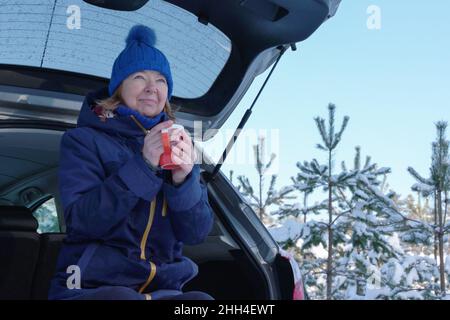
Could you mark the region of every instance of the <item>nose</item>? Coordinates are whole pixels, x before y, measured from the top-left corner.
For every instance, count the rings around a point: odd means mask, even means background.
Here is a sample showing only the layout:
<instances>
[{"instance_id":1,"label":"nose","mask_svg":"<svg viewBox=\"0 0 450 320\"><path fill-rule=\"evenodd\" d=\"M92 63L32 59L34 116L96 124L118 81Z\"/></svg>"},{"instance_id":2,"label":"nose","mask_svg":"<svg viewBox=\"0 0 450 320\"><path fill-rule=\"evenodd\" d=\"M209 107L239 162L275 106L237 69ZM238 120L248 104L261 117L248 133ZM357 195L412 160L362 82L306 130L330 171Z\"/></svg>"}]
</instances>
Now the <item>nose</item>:
<instances>
[{"instance_id":1,"label":"nose","mask_svg":"<svg viewBox=\"0 0 450 320\"><path fill-rule=\"evenodd\" d=\"M156 93L156 86L148 85L145 89L146 92L149 93Z\"/></svg>"},{"instance_id":2,"label":"nose","mask_svg":"<svg viewBox=\"0 0 450 320\"><path fill-rule=\"evenodd\" d=\"M148 81L146 86L145 88L145 92L150 93L156 93L157 89L156 85L154 81Z\"/></svg>"}]
</instances>

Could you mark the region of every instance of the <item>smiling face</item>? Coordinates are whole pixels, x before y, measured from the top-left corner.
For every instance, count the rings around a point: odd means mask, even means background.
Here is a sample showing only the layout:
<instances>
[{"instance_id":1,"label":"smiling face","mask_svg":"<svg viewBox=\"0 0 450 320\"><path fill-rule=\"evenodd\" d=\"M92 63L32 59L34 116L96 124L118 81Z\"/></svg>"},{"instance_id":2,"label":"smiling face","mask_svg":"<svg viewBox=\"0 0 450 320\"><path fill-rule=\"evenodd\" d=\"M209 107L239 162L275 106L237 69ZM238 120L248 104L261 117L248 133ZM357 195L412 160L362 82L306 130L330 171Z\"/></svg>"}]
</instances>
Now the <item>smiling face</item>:
<instances>
[{"instance_id":1,"label":"smiling face","mask_svg":"<svg viewBox=\"0 0 450 320\"><path fill-rule=\"evenodd\" d=\"M158 72L154 71L141 71L132 74L123 81L122 86L121 96L125 104L132 109L137 111L145 116L153 117L159 114L163 109L167 100L168 92L168 86L165 77Z\"/></svg>"}]
</instances>

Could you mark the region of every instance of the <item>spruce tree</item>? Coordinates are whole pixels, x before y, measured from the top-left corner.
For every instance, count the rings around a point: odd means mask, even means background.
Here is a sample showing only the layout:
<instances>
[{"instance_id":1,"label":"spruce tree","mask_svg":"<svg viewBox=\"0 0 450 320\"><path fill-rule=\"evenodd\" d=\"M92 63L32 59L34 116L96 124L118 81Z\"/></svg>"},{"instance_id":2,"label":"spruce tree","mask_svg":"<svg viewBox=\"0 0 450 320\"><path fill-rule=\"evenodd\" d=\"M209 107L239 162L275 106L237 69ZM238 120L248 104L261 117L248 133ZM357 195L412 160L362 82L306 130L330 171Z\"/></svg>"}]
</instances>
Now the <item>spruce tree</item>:
<instances>
[{"instance_id":1,"label":"spruce tree","mask_svg":"<svg viewBox=\"0 0 450 320\"><path fill-rule=\"evenodd\" d=\"M446 293L446 274L444 256L444 237L449 230L447 222L448 198L448 192L450 188L450 169L449 142L446 138L446 134L447 122L443 121L436 122L437 136L436 140L432 144L432 158L429 178L423 178L417 171L410 167L408 169L409 173L418 181L413 187L413 189L420 192L425 195L433 195L434 199L434 224L428 224L424 222L422 228L427 230L431 230L434 236L435 256L439 261L439 274L440 292L443 297Z\"/></svg>"}]
</instances>

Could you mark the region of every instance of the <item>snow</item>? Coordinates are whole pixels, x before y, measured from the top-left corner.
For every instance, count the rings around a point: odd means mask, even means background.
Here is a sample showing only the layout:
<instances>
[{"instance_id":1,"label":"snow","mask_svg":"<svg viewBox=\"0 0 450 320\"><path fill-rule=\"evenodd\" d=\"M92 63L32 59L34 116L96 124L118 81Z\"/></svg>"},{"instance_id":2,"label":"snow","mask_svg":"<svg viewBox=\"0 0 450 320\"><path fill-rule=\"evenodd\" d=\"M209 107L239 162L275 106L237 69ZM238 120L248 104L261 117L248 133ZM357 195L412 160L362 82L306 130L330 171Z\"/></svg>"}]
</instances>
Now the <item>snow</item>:
<instances>
[{"instance_id":1,"label":"snow","mask_svg":"<svg viewBox=\"0 0 450 320\"><path fill-rule=\"evenodd\" d=\"M353 224L353 228L354 232L360 236L362 236L366 234L367 232L367 225L358 221Z\"/></svg>"},{"instance_id":2,"label":"snow","mask_svg":"<svg viewBox=\"0 0 450 320\"><path fill-rule=\"evenodd\" d=\"M315 175L308 174L301 171L296 173L298 174L297 175L305 179L309 180L313 180L317 178L317 176Z\"/></svg>"},{"instance_id":3,"label":"snow","mask_svg":"<svg viewBox=\"0 0 450 320\"><path fill-rule=\"evenodd\" d=\"M388 265L389 268L387 272L388 276L391 280L394 285L399 285L401 281L402 277L403 273L404 275L404 270L402 266L397 260L393 259L391 259L389 264Z\"/></svg>"},{"instance_id":4,"label":"snow","mask_svg":"<svg viewBox=\"0 0 450 320\"><path fill-rule=\"evenodd\" d=\"M398 293L397 296L398 298L406 300L408 299L412 299L423 300L423 295L422 297L421 293L416 290L408 290L410 291L402 292Z\"/></svg>"},{"instance_id":5,"label":"snow","mask_svg":"<svg viewBox=\"0 0 450 320\"><path fill-rule=\"evenodd\" d=\"M293 218L289 218L285 220L284 220L281 226L273 228L268 229L273 238L278 242L284 242L290 239L294 240L298 238L300 236L302 229L302 224L297 221Z\"/></svg>"},{"instance_id":6,"label":"snow","mask_svg":"<svg viewBox=\"0 0 450 320\"><path fill-rule=\"evenodd\" d=\"M278 193L279 194L281 194L293 191L294 190L296 189L292 186L287 186L282 188L281 189Z\"/></svg>"},{"instance_id":7,"label":"snow","mask_svg":"<svg viewBox=\"0 0 450 320\"><path fill-rule=\"evenodd\" d=\"M296 183L295 186L295 188L299 190L300 191L302 191L311 187L307 186L309 185L305 183Z\"/></svg>"},{"instance_id":8,"label":"snow","mask_svg":"<svg viewBox=\"0 0 450 320\"><path fill-rule=\"evenodd\" d=\"M370 250L368 256L370 259L377 259L379 257L379 253L375 252L374 250Z\"/></svg>"},{"instance_id":9,"label":"snow","mask_svg":"<svg viewBox=\"0 0 450 320\"><path fill-rule=\"evenodd\" d=\"M366 292L365 299L368 300L374 300L380 297L381 296L390 296L391 292L392 291L388 288L385 287L381 288L367 289Z\"/></svg>"},{"instance_id":10,"label":"snow","mask_svg":"<svg viewBox=\"0 0 450 320\"><path fill-rule=\"evenodd\" d=\"M432 237L433 231L430 224L420 221L404 220L403 215L408 215L403 206L394 201L379 188L380 183L378 175L389 173L390 168L374 168L367 172L346 172L331 176L332 181L338 181L345 186L343 190L351 204L339 199L339 194L333 194L333 206L338 213L348 210L333 225L335 240L342 241L334 247L333 264L336 275L333 280L334 298L339 299L371 300L376 299L424 299L424 297L434 297L435 279L439 280L438 267L432 256ZM314 220L314 215L308 215L308 223L302 223L304 216L292 217L279 221L279 225L268 230L276 240L281 243L291 239L296 241L296 246L303 251L297 258L303 261L299 264L307 280L307 289L313 299L321 299L325 298L326 280L325 268L327 255L328 235L325 225L327 221ZM327 213L327 198L323 202L325 208L305 207L299 202L287 205L279 206L279 212L294 214ZM300 172L298 177L305 179L314 179L318 182L315 187L319 192L324 178L309 172ZM310 188L305 181L299 181L294 185L297 190ZM355 199L346 187L356 182ZM450 255L445 260L445 271L450 276ZM319 245L310 247L312 240L321 240ZM416 188L427 189L426 184L416 184ZM405 239L411 240L412 244L405 245ZM351 241L357 237L364 241ZM443 299L450 299L450 294ZM309 169L310 163L305 168Z\"/></svg>"},{"instance_id":11,"label":"snow","mask_svg":"<svg viewBox=\"0 0 450 320\"><path fill-rule=\"evenodd\" d=\"M419 276L416 269L414 267L408 274L406 278L406 283L408 286L412 286L413 282L419 280Z\"/></svg>"},{"instance_id":12,"label":"snow","mask_svg":"<svg viewBox=\"0 0 450 320\"><path fill-rule=\"evenodd\" d=\"M355 193L355 195L356 195L362 198L363 199L367 200L368 198L367 194L361 190L357 190Z\"/></svg>"},{"instance_id":13,"label":"snow","mask_svg":"<svg viewBox=\"0 0 450 320\"><path fill-rule=\"evenodd\" d=\"M433 193L434 189L434 187L433 186L421 183L414 183L411 188L412 190L416 190L424 193L429 194Z\"/></svg>"},{"instance_id":14,"label":"snow","mask_svg":"<svg viewBox=\"0 0 450 320\"><path fill-rule=\"evenodd\" d=\"M363 203L359 201L355 206L355 207L352 212L352 214L355 218L359 218L364 219L365 217L365 213L362 211L363 207Z\"/></svg>"},{"instance_id":15,"label":"snow","mask_svg":"<svg viewBox=\"0 0 450 320\"><path fill-rule=\"evenodd\" d=\"M302 236L303 238L307 238L311 235L311 231L309 227L310 226L305 225L303 228Z\"/></svg>"},{"instance_id":16,"label":"snow","mask_svg":"<svg viewBox=\"0 0 450 320\"><path fill-rule=\"evenodd\" d=\"M376 174L380 175L389 173L391 172L391 168L387 167L383 167L379 169L376 172Z\"/></svg>"},{"instance_id":17,"label":"snow","mask_svg":"<svg viewBox=\"0 0 450 320\"><path fill-rule=\"evenodd\" d=\"M387 238L388 243L390 244L392 248L396 250L398 252L403 252L403 248L401 246L400 239L398 233L394 233L392 236L388 237Z\"/></svg>"},{"instance_id":18,"label":"snow","mask_svg":"<svg viewBox=\"0 0 450 320\"><path fill-rule=\"evenodd\" d=\"M444 265L445 271L449 276L450 274L450 256L447 256L445 259L445 263Z\"/></svg>"},{"instance_id":19,"label":"snow","mask_svg":"<svg viewBox=\"0 0 450 320\"><path fill-rule=\"evenodd\" d=\"M311 252L318 258L326 259L328 255L328 253L326 249L324 248L322 244L318 245L320 246L316 246L311 249Z\"/></svg>"},{"instance_id":20,"label":"snow","mask_svg":"<svg viewBox=\"0 0 450 320\"><path fill-rule=\"evenodd\" d=\"M418 228L422 226L422 223L421 223L417 221L413 221L409 220L408 222L407 220L407 225L411 228Z\"/></svg>"}]
</instances>

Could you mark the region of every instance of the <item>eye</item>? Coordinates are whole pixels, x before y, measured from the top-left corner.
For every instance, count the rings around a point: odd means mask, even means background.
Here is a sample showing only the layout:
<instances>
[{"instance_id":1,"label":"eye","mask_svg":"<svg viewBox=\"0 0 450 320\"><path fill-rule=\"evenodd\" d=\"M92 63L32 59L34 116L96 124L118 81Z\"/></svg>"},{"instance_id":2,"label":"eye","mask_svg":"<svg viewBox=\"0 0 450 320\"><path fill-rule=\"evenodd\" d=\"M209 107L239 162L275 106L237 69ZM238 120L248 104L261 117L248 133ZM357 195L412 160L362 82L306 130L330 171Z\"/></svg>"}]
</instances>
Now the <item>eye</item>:
<instances>
[{"instance_id":1,"label":"eye","mask_svg":"<svg viewBox=\"0 0 450 320\"><path fill-rule=\"evenodd\" d=\"M145 78L141 75L137 75L133 78L136 79L144 79L145 81Z\"/></svg>"},{"instance_id":2,"label":"eye","mask_svg":"<svg viewBox=\"0 0 450 320\"><path fill-rule=\"evenodd\" d=\"M166 83L166 82L165 78L159 78L157 81L162 83Z\"/></svg>"}]
</instances>

